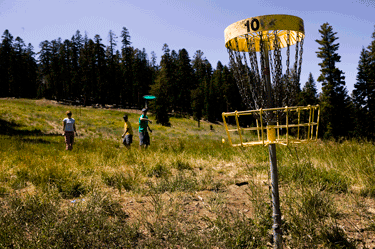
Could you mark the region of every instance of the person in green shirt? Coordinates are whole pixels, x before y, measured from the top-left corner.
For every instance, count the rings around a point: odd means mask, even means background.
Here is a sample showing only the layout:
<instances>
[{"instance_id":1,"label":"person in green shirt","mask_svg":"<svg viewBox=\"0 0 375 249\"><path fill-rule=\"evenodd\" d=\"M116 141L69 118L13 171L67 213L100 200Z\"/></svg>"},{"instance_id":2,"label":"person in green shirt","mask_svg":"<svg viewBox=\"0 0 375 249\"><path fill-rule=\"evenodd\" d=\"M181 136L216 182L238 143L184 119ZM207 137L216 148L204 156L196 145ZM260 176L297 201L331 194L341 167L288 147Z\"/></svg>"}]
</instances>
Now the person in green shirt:
<instances>
[{"instance_id":1,"label":"person in green shirt","mask_svg":"<svg viewBox=\"0 0 375 249\"><path fill-rule=\"evenodd\" d=\"M131 124L128 120L128 116L126 115L123 116L124 122L124 132L121 137L123 138L123 144L129 149L132 142L133 132Z\"/></svg>"},{"instance_id":2,"label":"person in green shirt","mask_svg":"<svg viewBox=\"0 0 375 249\"><path fill-rule=\"evenodd\" d=\"M147 109L145 108L143 109L142 110L142 114L139 118L139 129L138 127L140 142L140 148L145 147L143 148L147 148L150 144L150 138L148 133L148 129L152 134L152 131L150 127L149 128L149 123L152 123L152 121L148 119L147 114Z\"/></svg>"}]
</instances>

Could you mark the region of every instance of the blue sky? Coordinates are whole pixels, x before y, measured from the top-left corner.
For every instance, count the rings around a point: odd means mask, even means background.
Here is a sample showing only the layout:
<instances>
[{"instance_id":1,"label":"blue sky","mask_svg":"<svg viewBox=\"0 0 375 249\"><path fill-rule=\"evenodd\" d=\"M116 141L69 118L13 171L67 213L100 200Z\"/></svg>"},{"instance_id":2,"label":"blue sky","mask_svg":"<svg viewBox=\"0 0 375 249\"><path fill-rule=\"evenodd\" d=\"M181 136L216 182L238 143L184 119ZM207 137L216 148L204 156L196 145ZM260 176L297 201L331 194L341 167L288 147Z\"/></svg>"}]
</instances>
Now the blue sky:
<instances>
[{"instance_id":1,"label":"blue sky","mask_svg":"<svg viewBox=\"0 0 375 249\"><path fill-rule=\"evenodd\" d=\"M361 49L368 46L372 40L371 36L374 31L375 19L375 0L344 0L340 1L326 0L305 1L255 0L240 1L236 0L136 0L60 0L0 0L0 35L8 29L15 39L19 35L26 44L31 43L36 53L40 50L39 43L45 40L51 40L59 38L69 39L75 34L76 30L80 30L82 34L86 32L89 38L93 38L97 33L102 37L104 45L108 45L108 33L110 29L119 37L123 26L130 31L132 46L140 49L145 48L148 55L151 56L151 51L155 52L159 61L162 54L162 47L164 43L168 44L170 49L178 50L184 48L188 50L191 60L197 50L202 50L205 56L215 69L218 61L227 66L229 59L224 43L224 29L231 24L243 19L262 15L277 14L283 14L296 15L304 20L306 36L304 46L301 80L302 86L306 81L310 71L316 81L320 73L318 64L322 61L315 56L319 46L314 40L320 39L319 28L323 23L328 22L336 33L340 44L338 52L341 57L341 62L337 64L338 68L345 72L347 89L350 95L356 81L357 68ZM320 92L321 85L317 81L317 87ZM118 38L118 49L121 44Z\"/></svg>"}]
</instances>

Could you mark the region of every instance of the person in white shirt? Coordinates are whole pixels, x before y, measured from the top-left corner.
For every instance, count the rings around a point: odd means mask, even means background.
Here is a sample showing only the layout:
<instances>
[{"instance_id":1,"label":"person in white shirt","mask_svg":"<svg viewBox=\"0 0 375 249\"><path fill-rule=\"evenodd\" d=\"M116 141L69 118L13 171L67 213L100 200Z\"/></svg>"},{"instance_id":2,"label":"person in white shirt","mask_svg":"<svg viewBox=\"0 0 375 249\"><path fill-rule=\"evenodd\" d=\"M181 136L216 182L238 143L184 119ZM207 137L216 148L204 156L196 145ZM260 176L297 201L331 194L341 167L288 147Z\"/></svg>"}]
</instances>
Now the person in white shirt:
<instances>
[{"instance_id":1,"label":"person in white shirt","mask_svg":"<svg viewBox=\"0 0 375 249\"><path fill-rule=\"evenodd\" d=\"M71 111L67 111L66 113L68 117L63 120L63 136L65 136L66 150L71 150L73 149L74 137L74 132L78 137L77 131L76 133L75 119L71 117L72 115Z\"/></svg>"}]
</instances>

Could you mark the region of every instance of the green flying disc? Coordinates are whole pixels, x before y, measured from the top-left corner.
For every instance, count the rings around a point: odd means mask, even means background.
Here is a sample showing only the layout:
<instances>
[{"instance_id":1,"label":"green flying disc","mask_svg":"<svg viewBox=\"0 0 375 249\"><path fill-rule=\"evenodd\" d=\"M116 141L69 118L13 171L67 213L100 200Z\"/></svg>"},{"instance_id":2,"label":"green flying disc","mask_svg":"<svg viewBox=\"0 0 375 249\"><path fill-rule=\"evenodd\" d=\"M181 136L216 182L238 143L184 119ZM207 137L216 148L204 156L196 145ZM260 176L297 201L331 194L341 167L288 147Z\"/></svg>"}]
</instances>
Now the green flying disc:
<instances>
[{"instance_id":1,"label":"green flying disc","mask_svg":"<svg viewBox=\"0 0 375 249\"><path fill-rule=\"evenodd\" d=\"M151 100L156 99L156 97L151 95L146 95L142 97L147 100Z\"/></svg>"}]
</instances>

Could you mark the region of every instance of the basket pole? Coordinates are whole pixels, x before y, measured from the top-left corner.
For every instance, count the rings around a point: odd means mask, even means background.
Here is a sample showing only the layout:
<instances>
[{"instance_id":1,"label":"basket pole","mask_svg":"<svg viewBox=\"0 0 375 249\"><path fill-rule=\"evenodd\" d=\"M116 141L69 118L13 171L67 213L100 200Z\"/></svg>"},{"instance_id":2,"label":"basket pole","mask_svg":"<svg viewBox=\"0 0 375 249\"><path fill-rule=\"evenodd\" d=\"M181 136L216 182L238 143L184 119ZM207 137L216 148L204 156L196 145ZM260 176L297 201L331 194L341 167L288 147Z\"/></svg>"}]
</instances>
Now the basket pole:
<instances>
[{"instance_id":1,"label":"basket pole","mask_svg":"<svg viewBox=\"0 0 375 249\"><path fill-rule=\"evenodd\" d=\"M269 151L270 166L271 180L272 201L273 217L273 226L274 244L274 248L278 249L282 248L282 240L281 217L280 202L279 197L278 174L276 154L276 144L272 142L268 145ZM269 63L269 58L268 43L264 40L263 52L262 50L264 60L263 67L263 74L265 79L266 93L267 91L268 108L275 108L273 101L272 94L272 89L270 76ZM273 121L269 121L266 126L274 126L276 122L274 121L273 112L271 112L272 117L269 118Z\"/></svg>"}]
</instances>

